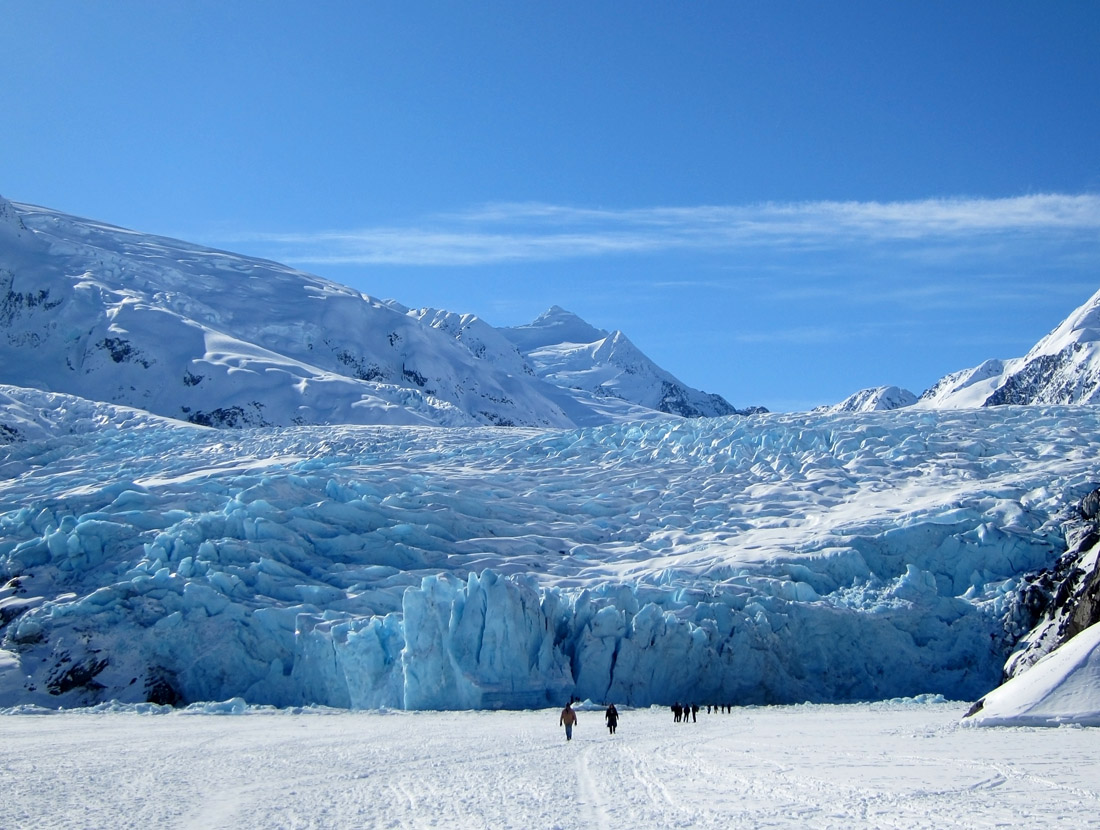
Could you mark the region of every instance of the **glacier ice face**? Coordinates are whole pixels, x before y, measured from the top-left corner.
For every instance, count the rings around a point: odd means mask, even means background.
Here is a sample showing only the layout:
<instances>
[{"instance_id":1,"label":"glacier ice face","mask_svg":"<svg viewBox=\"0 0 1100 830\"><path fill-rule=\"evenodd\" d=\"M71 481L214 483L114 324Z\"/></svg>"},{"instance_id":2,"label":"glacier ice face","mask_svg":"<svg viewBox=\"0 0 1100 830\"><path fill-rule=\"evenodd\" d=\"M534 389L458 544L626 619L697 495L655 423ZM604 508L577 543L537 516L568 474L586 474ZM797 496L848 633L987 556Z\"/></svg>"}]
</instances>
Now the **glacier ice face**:
<instances>
[{"instance_id":1,"label":"glacier ice face","mask_svg":"<svg viewBox=\"0 0 1100 830\"><path fill-rule=\"evenodd\" d=\"M49 397L54 416L40 419L45 394L7 387L0 419L26 434L0 447L0 704L79 705L110 699L180 703L240 697L252 703L407 708L536 708L577 697L626 703L844 701L935 693L972 700L996 685L1015 638L1007 619L1021 575L1052 563L1066 546L1060 530L1062 508L1095 488L1100 412L1090 407L778 416L632 424L573 430L352 427L257 429L230 433L151 418L62 396Z\"/></svg>"}]
</instances>

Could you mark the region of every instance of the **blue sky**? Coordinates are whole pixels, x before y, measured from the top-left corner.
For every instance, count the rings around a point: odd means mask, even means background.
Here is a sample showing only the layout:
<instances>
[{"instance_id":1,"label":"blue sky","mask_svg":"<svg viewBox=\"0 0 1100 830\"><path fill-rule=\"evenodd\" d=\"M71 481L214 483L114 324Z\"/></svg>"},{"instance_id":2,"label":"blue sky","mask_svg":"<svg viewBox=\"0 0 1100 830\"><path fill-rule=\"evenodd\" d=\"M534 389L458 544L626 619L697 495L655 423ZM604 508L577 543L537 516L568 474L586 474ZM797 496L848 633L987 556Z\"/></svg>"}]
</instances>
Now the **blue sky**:
<instances>
[{"instance_id":1,"label":"blue sky","mask_svg":"<svg viewBox=\"0 0 1100 830\"><path fill-rule=\"evenodd\" d=\"M494 325L519 325L557 303L603 328L621 329L652 358L688 383L744 404L789 411L837 401L863 387L895 383L919 393L944 374L993 357L1018 357L1100 287L1100 4L1088 2L501 2L21 2L1 0L0 195L124 226L283 261L384 298L478 314Z\"/></svg>"}]
</instances>

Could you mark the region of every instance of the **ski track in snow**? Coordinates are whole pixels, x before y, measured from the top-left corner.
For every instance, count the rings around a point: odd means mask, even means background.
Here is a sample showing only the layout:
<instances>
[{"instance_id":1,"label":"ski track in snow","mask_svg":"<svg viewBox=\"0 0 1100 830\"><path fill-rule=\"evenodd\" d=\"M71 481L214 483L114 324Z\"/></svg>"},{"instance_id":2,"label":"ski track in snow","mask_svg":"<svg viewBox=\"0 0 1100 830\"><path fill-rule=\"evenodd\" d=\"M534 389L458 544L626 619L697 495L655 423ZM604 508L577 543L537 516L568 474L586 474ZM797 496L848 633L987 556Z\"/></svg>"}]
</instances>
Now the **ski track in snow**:
<instances>
[{"instance_id":1,"label":"ski track in snow","mask_svg":"<svg viewBox=\"0 0 1100 830\"><path fill-rule=\"evenodd\" d=\"M731 714L700 712L698 723L675 724L665 708L624 710L617 735L608 735L600 710L581 710L573 741L566 743L556 710L515 712L393 713L253 711L238 716L67 713L0 716L0 828L177 828L181 830L244 828L583 828L875 828L1100 827L1100 770L1093 729L974 729L960 726L961 704L821 705L736 709Z\"/></svg>"}]
</instances>

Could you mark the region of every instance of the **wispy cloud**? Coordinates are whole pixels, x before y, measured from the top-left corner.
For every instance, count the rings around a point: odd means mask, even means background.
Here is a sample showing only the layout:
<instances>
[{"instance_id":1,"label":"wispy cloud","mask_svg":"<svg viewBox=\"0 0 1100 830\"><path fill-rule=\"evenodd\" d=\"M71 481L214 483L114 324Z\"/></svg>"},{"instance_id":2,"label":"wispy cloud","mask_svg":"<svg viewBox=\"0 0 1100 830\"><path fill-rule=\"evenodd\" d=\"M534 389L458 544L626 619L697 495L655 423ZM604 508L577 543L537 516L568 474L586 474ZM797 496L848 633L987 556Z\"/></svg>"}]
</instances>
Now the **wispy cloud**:
<instances>
[{"instance_id":1,"label":"wispy cloud","mask_svg":"<svg viewBox=\"0 0 1100 830\"><path fill-rule=\"evenodd\" d=\"M480 206L467 211L433 216L414 224L290 234L253 234L234 238L277 248L279 258L290 263L461 266L497 263L547 261L689 250L712 251L775 247L807 249L861 246L889 242L933 241L941 245L989 244L990 238L1096 234L1100 229L1100 195L1043 194L999 199L954 198L898 202L849 202L829 201L732 206L656 207L629 209L586 208L538 203L505 203Z\"/></svg>"}]
</instances>

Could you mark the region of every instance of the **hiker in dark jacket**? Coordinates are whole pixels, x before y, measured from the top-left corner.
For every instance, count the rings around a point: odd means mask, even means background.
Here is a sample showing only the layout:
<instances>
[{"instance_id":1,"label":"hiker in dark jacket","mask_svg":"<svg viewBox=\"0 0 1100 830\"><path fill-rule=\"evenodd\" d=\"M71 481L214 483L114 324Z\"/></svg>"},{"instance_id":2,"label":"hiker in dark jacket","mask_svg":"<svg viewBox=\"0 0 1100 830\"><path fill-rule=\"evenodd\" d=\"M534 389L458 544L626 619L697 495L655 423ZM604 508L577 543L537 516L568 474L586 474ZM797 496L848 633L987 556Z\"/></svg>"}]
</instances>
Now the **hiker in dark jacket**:
<instances>
[{"instance_id":1,"label":"hiker in dark jacket","mask_svg":"<svg viewBox=\"0 0 1100 830\"><path fill-rule=\"evenodd\" d=\"M605 717L610 734L614 734L616 730L618 719L618 713L614 704L610 704L605 713Z\"/></svg>"}]
</instances>

